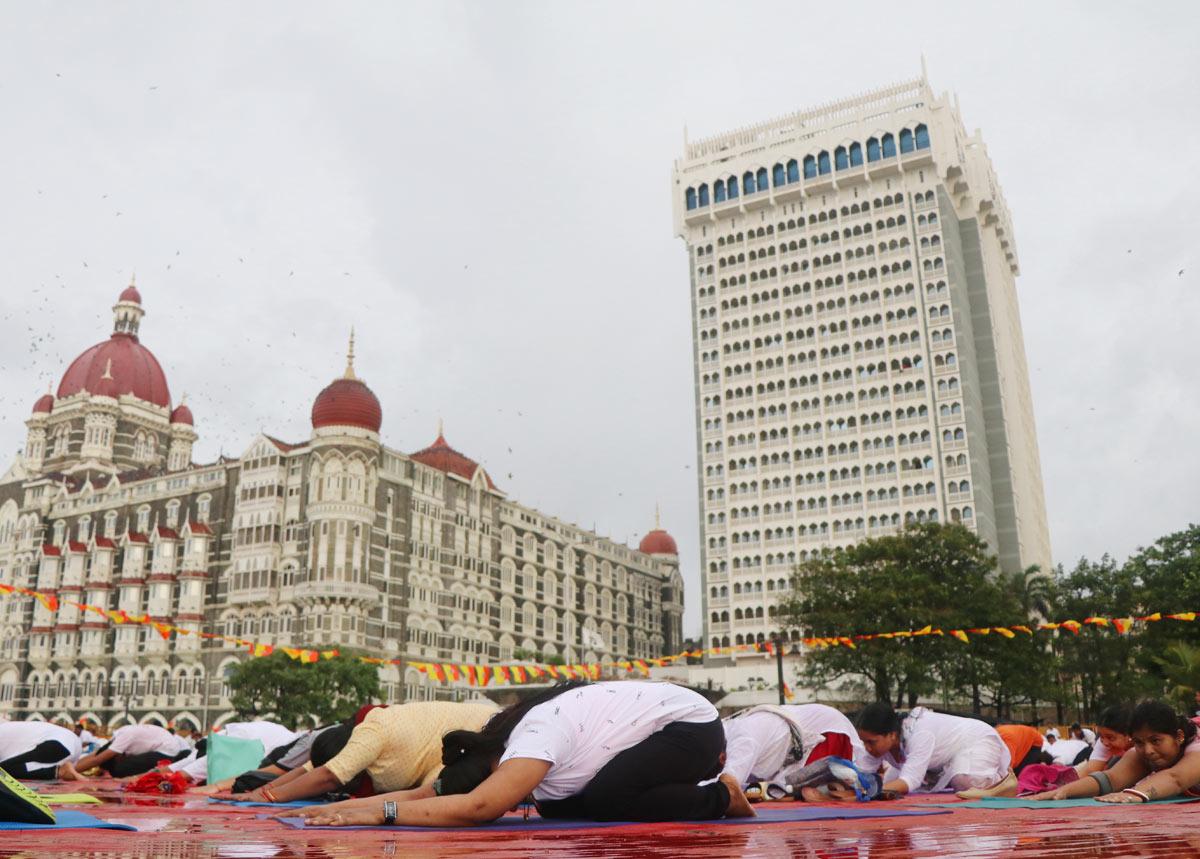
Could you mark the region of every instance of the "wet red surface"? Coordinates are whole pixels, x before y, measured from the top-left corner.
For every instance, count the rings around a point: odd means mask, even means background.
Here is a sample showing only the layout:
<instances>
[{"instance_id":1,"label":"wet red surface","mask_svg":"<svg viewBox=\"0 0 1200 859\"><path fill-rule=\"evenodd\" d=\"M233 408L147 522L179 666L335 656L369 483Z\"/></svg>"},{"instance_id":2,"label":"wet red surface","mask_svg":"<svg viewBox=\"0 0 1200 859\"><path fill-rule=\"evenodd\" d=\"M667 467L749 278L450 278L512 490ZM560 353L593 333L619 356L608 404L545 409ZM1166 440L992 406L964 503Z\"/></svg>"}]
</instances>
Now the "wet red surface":
<instances>
[{"instance_id":1,"label":"wet red surface","mask_svg":"<svg viewBox=\"0 0 1200 859\"><path fill-rule=\"evenodd\" d=\"M496 832L297 831L258 817L265 809L242 809L208 803L202 796L163 797L123 796L101 782L88 787L106 800L103 805L73 806L103 819L138 826L139 832L68 830L49 832L6 832L0 835L0 857L166 857L170 859L341 859L345 857L527 857L651 857L665 859L747 856L789 856L825 859L863 859L867 857L1183 857L1200 856L1200 804L1035 810L956 809L950 814L928 817L736 826L685 824L636 825L587 831L548 831L518 835ZM946 798L903 799L906 807ZM77 791L78 785L65 785L47 789Z\"/></svg>"}]
</instances>

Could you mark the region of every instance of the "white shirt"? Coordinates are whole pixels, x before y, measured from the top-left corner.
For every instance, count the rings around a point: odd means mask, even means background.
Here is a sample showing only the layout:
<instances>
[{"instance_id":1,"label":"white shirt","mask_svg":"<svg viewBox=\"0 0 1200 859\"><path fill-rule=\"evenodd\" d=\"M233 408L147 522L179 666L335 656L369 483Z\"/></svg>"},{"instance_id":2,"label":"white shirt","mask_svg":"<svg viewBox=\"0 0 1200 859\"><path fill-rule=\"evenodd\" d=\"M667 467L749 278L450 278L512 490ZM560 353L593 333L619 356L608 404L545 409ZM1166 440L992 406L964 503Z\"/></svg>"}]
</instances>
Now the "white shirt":
<instances>
[{"instance_id":1,"label":"white shirt","mask_svg":"<svg viewBox=\"0 0 1200 859\"><path fill-rule=\"evenodd\" d=\"M275 748L292 742L298 735L285 727L273 722L262 720L249 722L227 724L216 733L240 739L260 740L264 749L264 756ZM207 780L207 755L198 757L194 749L190 756L171 765L170 769L183 772L197 782Z\"/></svg>"},{"instance_id":2,"label":"white shirt","mask_svg":"<svg viewBox=\"0 0 1200 859\"><path fill-rule=\"evenodd\" d=\"M606 764L621 752L636 745L673 722L706 723L718 720L718 712L704 697L695 692L673 684L644 681L614 681L597 683L569 691L531 709L512 731L500 763L517 757L548 761L551 766L544 779L532 792L536 800L564 799L578 794Z\"/></svg>"},{"instance_id":3,"label":"white shirt","mask_svg":"<svg viewBox=\"0 0 1200 859\"><path fill-rule=\"evenodd\" d=\"M4 761L31 751L43 742L50 741L59 742L67 749L69 756L59 761L38 761L30 763L37 764L52 765L68 760L73 762L79 759L82 753L82 745L77 735L72 731L49 722L28 721L24 722L0 722L0 761Z\"/></svg>"},{"instance_id":4,"label":"white shirt","mask_svg":"<svg viewBox=\"0 0 1200 859\"><path fill-rule=\"evenodd\" d=\"M1101 740L1094 744L1089 760L1093 760L1106 762L1115 757L1120 757L1120 755L1112 750Z\"/></svg>"},{"instance_id":5,"label":"white shirt","mask_svg":"<svg viewBox=\"0 0 1200 859\"><path fill-rule=\"evenodd\" d=\"M773 780L782 768L792 745L792 732L784 718L772 712L760 711L724 720L726 739L726 764L723 772L733 775L743 785ZM828 733L844 734L851 741L856 758L866 752L850 720L835 708L820 704L802 705L784 705L778 708L801 728L802 735L823 736ZM808 755L813 749L806 748L803 754Z\"/></svg>"},{"instance_id":6,"label":"white shirt","mask_svg":"<svg viewBox=\"0 0 1200 859\"><path fill-rule=\"evenodd\" d=\"M921 790L928 779L931 783L930 790L940 790L954 773L946 772L947 767L961 754L970 752L975 745L992 742L992 738L1003 747L1003 743L995 729L980 720L934 712L923 707L917 707L904 719L901 732L901 744L902 762L890 751L882 760L866 753L856 764L870 772L877 772L883 764L899 771L898 776L889 772L887 780L896 778L905 782L911 793Z\"/></svg>"},{"instance_id":7,"label":"white shirt","mask_svg":"<svg viewBox=\"0 0 1200 859\"><path fill-rule=\"evenodd\" d=\"M1050 754L1055 764L1067 766L1073 765L1075 759L1081 751L1089 745L1082 740L1070 739L1060 739L1052 744L1043 747L1043 751Z\"/></svg>"},{"instance_id":8,"label":"white shirt","mask_svg":"<svg viewBox=\"0 0 1200 859\"><path fill-rule=\"evenodd\" d=\"M126 755L135 755L153 751L161 753L166 757L171 757L188 748L186 741L163 728L150 724L143 725L127 725L116 730L108 747L111 751Z\"/></svg>"},{"instance_id":9,"label":"white shirt","mask_svg":"<svg viewBox=\"0 0 1200 859\"><path fill-rule=\"evenodd\" d=\"M1088 728L1081 728L1081 732L1084 740L1088 745L1095 745L1097 742L1097 736L1095 732Z\"/></svg>"}]
</instances>

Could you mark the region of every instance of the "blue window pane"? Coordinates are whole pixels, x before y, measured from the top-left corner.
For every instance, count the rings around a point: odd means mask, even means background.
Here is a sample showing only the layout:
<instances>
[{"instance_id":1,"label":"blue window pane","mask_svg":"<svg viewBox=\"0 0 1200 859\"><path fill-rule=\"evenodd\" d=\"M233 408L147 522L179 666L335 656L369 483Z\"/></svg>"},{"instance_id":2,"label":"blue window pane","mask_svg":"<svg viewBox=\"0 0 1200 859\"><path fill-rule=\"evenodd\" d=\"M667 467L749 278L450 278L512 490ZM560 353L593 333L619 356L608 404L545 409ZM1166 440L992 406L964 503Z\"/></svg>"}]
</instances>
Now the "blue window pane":
<instances>
[{"instance_id":1,"label":"blue window pane","mask_svg":"<svg viewBox=\"0 0 1200 859\"><path fill-rule=\"evenodd\" d=\"M867 145L867 153L868 161L872 162L880 160L881 156L879 141L875 138L868 138Z\"/></svg>"},{"instance_id":2,"label":"blue window pane","mask_svg":"<svg viewBox=\"0 0 1200 859\"><path fill-rule=\"evenodd\" d=\"M830 159L829 153L827 151L823 151L818 154L818 172L822 175L828 174L831 172Z\"/></svg>"},{"instance_id":3,"label":"blue window pane","mask_svg":"<svg viewBox=\"0 0 1200 859\"><path fill-rule=\"evenodd\" d=\"M760 168L757 172L757 189L760 191L767 190L768 186L768 174L766 168Z\"/></svg>"},{"instance_id":4,"label":"blue window pane","mask_svg":"<svg viewBox=\"0 0 1200 859\"><path fill-rule=\"evenodd\" d=\"M816 163L815 157L810 155L805 157L804 162L804 177L807 179L815 178L817 174Z\"/></svg>"},{"instance_id":5,"label":"blue window pane","mask_svg":"<svg viewBox=\"0 0 1200 859\"><path fill-rule=\"evenodd\" d=\"M709 205L709 189L707 184L702 184L698 190L698 202L701 207Z\"/></svg>"},{"instance_id":6,"label":"blue window pane","mask_svg":"<svg viewBox=\"0 0 1200 859\"><path fill-rule=\"evenodd\" d=\"M748 171L743 176L742 182L743 184L743 194L752 194L756 191L754 175Z\"/></svg>"},{"instance_id":7,"label":"blue window pane","mask_svg":"<svg viewBox=\"0 0 1200 859\"><path fill-rule=\"evenodd\" d=\"M794 158L787 163L787 179L788 183L793 183L799 181L799 167L798 163Z\"/></svg>"},{"instance_id":8,"label":"blue window pane","mask_svg":"<svg viewBox=\"0 0 1200 859\"><path fill-rule=\"evenodd\" d=\"M930 144L928 129L926 125L920 123L915 130L915 143L917 149L929 148Z\"/></svg>"},{"instance_id":9,"label":"blue window pane","mask_svg":"<svg viewBox=\"0 0 1200 859\"><path fill-rule=\"evenodd\" d=\"M900 134L900 152L905 153L912 152L914 149L914 144L912 131L908 129L903 129Z\"/></svg>"},{"instance_id":10,"label":"blue window pane","mask_svg":"<svg viewBox=\"0 0 1200 859\"><path fill-rule=\"evenodd\" d=\"M838 171L848 169L849 163L848 156L845 147L838 147L835 151L835 166Z\"/></svg>"},{"instance_id":11,"label":"blue window pane","mask_svg":"<svg viewBox=\"0 0 1200 859\"><path fill-rule=\"evenodd\" d=\"M736 199L738 196L738 181L736 176L730 176L728 182L728 193L729 199Z\"/></svg>"},{"instance_id":12,"label":"blue window pane","mask_svg":"<svg viewBox=\"0 0 1200 859\"><path fill-rule=\"evenodd\" d=\"M772 176L773 185L777 187L786 184L785 170L782 164L775 164L773 170L773 178Z\"/></svg>"},{"instance_id":13,"label":"blue window pane","mask_svg":"<svg viewBox=\"0 0 1200 859\"><path fill-rule=\"evenodd\" d=\"M882 141L882 157L887 158L896 156L895 141L893 135L889 133L883 136Z\"/></svg>"},{"instance_id":14,"label":"blue window pane","mask_svg":"<svg viewBox=\"0 0 1200 859\"><path fill-rule=\"evenodd\" d=\"M851 145L849 152L849 160L851 166L860 166L863 164L862 149L860 144L856 142Z\"/></svg>"},{"instance_id":15,"label":"blue window pane","mask_svg":"<svg viewBox=\"0 0 1200 859\"><path fill-rule=\"evenodd\" d=\"M688 187L685 194L686 203L686 207L688 210L692 210L696 208L696 192L694 188Z\"/></svg>"},{"instance_id":16,"label":"blue window pane","mask_svg":"<svg viewBox=\"0 0 1200 859\"><path fill-rule=\"evenodd\" d=\"M716 180L713 187L714 195L714 201L718 203L725 201L726 197L725 184L723 180Z\"/></svg>"}]
</instances>

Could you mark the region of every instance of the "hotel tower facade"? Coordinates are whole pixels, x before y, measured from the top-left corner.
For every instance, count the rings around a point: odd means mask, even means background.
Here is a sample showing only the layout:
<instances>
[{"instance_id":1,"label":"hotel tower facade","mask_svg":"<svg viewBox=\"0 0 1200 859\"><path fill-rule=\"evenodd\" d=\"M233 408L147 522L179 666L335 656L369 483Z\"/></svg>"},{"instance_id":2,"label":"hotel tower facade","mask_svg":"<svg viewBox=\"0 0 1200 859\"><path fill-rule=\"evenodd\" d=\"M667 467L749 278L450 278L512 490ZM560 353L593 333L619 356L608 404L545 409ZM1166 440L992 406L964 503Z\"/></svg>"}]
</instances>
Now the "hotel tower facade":
<instances>
[{"instance_id":1,"label":"hotel tower facade","mask_svg":"<svg viewBox=\"0 0 1200 859\"><path fill-rule=\"evenodd\" d=\"M966 132L956 99L936 96L922 78L701 140L688 142L673 171L674 224L688 251L693 322L702 540L705 642L714 647L765 640L778 628L774 614L796 564L822 549L890 533L913 521L961 522L988 542L1006 571L1050 563L1051 555L1031 395L1016 289L1019 264L1009 210L980 133Z\"/></svg>"}]
</instances>

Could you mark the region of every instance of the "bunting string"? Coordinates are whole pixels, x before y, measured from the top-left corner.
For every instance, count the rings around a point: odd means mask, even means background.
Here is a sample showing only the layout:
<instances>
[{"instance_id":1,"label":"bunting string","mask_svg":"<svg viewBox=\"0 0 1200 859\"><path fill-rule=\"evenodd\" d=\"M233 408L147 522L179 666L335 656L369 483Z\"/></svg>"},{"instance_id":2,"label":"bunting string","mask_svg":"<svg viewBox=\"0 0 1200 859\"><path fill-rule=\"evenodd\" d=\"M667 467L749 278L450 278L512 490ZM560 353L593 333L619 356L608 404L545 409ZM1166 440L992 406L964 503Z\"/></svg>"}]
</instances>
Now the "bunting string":
<instances>
[{"instance_id":1,"label":"bunting string","mask_svg":"<svg viewBox=\"0 0 1200 859\"><path fill-rule=\"evenodd\" d=\"M771 640L746 644L688 650L666 657L571 664L553 664L545 662L523 662L495 665L446 663L359 656L360 661L373 665L412 666L433 683L487 686L493 683L518 685L552 682L565 679L598 679L603 676L649 675L651 667L663 667L687 659L752 652L774 654L776 646ZM806 647L820 649L842 647L853 649L868 642L929 637L948 637L968 645L973 636L997 635L1005 639L1034 636L1038 632L1066 633L1077 636L1087 627L1112 631L1118 635L1127 635L1137 626L1165 621L1194 622L1198 612L1190 611L1115 618L1094 616L1079 620L958 629L942 629L929 625L917 630L803 638L799 641ZM339 649L274 645L180 626L148 615L131 615L123 610L112 610L65 599L60 600L56 594L0 583L0 595L17 595L35 599L52 615L69 606L96 616L114 625L134 624L151 627L165 640L182 635L223 642L246 650L251 657L263 657L280 650L291 659L307 664L339 656Z\"/></svg>"}]
</instances>

